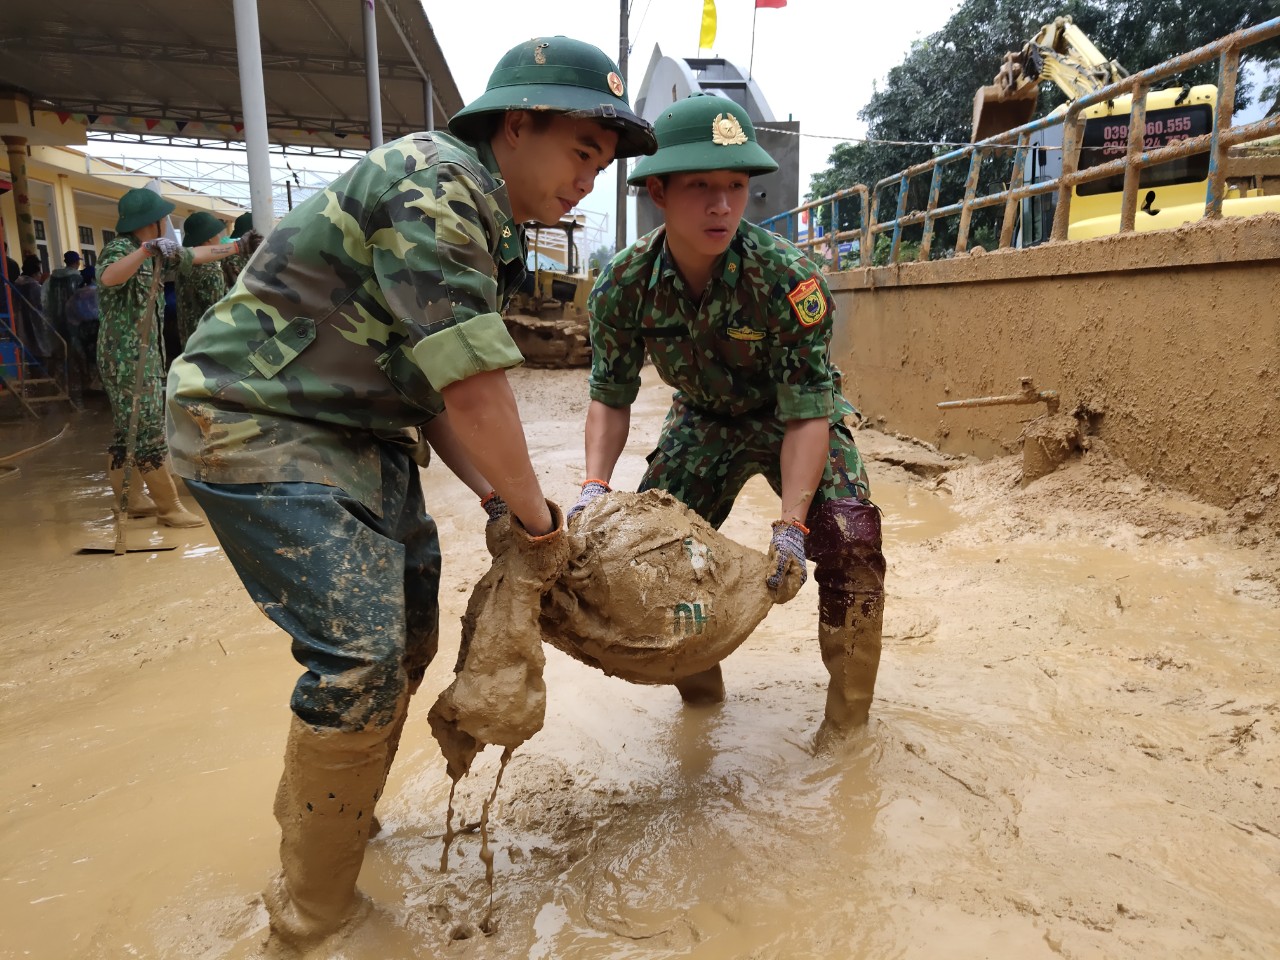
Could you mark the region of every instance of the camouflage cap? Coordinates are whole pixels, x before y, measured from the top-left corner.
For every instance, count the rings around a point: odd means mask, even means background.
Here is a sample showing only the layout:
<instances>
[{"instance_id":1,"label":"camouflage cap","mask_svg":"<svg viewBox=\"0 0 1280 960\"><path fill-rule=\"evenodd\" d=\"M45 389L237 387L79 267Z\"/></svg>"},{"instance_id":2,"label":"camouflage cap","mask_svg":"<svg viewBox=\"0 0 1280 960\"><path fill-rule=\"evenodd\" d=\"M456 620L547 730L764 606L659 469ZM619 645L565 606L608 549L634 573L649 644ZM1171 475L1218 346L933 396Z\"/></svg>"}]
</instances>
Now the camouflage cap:
<instances>
[{"instance_id":1,"label":"camouflage cap","mask_svg":"<svg viewBox=\"0 0 1280 960\"><path fill-rule=\"evenodd\" d=\"M234 222L232 231L229 235L231 239L238 239L246 233L253 229L253 223L252 212L248 211L240 215Z\"/></svg>"},{"instance_id":2,"label":"camouflage cap","mask_svg":"<svg viewBox=\"0 0 1280 960\"><path fill-rule=\"evenodd\" d=\"M122 196L118 203L118 219L115 229L116 233L130 233L145 226L160 221L176 208L174 204L148 188L142 187L130 189Z\"/></svg>"},{"instance_id":3,"label":"camouflage cap","mask_svg":"<svg viewBox=\"0 0 1280 960\"><path fill-rule=\"evenodd\" d=\"M460 138L474 143L488 138L492 129L491 114L513 110L550 111L593 120L618 131L617 159L652 153L657 145L651 125L631 111L617 64L594 45L562 36L532 38L508 51L493 70L484 93L449 119L449 130Z\"/></svg>"},{"instance_id":4,"label":"camouflage cap","mask_svg":"<svg viewBox=\"0 0 1280 960\"><path fill-rule=\"evenodd\" d=\"M204 244L215 236L225 228L225 224L208 211L197 211L185 219L182 228L182 244L186 247L192 247Z\"/></svg>"},{"instance_id":5,"label":"camouflage cap","mask_svg":"<svg viewBox=\"0 0 1280 960\"><path fill-rule=\"evenodd\" d=\"M641 185L647 177L692 171L732 170L755 174L771 173L778 169L778 165L758 143L754 127L745 109L727 98L698 92L671 105L653 125L659 146L657 152L638 161L627 180L631 185Z\"/></svg>"}]
</instances>

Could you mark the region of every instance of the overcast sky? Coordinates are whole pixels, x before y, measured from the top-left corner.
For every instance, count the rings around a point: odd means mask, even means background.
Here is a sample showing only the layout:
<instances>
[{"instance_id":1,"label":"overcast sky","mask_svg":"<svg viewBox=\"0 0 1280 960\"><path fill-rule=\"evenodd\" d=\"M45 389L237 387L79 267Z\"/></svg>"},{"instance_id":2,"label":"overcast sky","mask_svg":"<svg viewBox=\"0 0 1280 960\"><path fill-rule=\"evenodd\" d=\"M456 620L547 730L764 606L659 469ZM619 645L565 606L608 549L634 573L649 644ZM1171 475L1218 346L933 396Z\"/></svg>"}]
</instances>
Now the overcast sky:
<instances>
[{"instance_id":1,"label":"overcast sky","mask_svg":"<svg viewBox=\"0 0 1280 960\"><path fill-rule=\"evenodd\" d=\"M888 70L900 62L915 40L941 29L960 0L916 0L909 6L867 3L862 0L789 0L784 8L758 10L754 62L752 58L752 18L755 0L716 0L718 26L715 47L703 55L719 55L751 71L776 119L795 119L801 123L800 194L807 193L810 177L824 167L838 137L858 137L866 132L857 114ZM593 43L617 60L619 49L619 4L614 0L480 0L476 2L424 0L423 6L436 33L464 103L481 95L493 66L506 50L536 35L563 34ZM629 94L632 101L657 44L666 56L697 57L703 0L631 0ZM167 157L210 164L245 159L241 153L173 147L92 142L86 150L94 155L121 158ZM599 226L607 216L608 228L600 233L612 244L615 188L614 165L598 179L595 190L582 204ZM294 156L294 167L331 179L355 161ZM209 185L209 191L247 200L248 186ZM281 158L273 154L276 182L282 181ZM1003 51L992 51L991 68L993 76ZM974 91L957 91L968 103ZM628 220L634 238L634 212Z\"/></svg>"},{"instance_id":2,"label":"overcast sky","mask_svg":"<svg viewBox=\"0 0 1280 960\"><path fill-rule=\"evenodd\" d=\"M855 137L866 132L856 114L889 70L901 61L913 41L941 29L959 0L916 0L908 5L847 0L789 0L784 8L755 10L755 0L716 0L718 27L714 53L747 69L752 62L752 18L757 12L753 75L777 120L794 119L801 122L800 193L807 192L810 176L823 168L836 141L819 137ZM563 34L592 43L618 59L620 7L616 0L485 0L473 3L425 0L423 4L465 102L483 93L490 71L503 52L526 39L542 34ZM666 56L697 57L703 0L631 0L629 94L632 101L657 44ZM615 183L612 166L582 206L613 215ZM992 51L993 76L1004 51ZM969 102L974 91L958 91L956 95Z\"/></svg>"}]
</instances>

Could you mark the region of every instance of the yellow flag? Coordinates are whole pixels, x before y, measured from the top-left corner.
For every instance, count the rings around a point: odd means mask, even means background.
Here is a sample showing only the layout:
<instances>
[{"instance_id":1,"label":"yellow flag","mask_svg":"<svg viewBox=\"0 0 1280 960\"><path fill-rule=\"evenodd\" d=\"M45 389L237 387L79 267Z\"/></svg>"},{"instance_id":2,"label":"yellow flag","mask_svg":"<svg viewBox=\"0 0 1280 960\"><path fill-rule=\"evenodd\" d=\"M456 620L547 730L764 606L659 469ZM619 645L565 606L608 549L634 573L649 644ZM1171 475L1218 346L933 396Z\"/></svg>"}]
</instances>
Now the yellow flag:
<instances>
[{"instance_id":1,"label":"yellow flag","mask_svg":"<svg viewBox=\"0 0 1280 960\"><path fill-rule=\"evenodd\" d=\"M716 10L714 0L704 0L700 34L699 49L712 49L715 41L717 24Z\"/></svg>"}]
</instances>

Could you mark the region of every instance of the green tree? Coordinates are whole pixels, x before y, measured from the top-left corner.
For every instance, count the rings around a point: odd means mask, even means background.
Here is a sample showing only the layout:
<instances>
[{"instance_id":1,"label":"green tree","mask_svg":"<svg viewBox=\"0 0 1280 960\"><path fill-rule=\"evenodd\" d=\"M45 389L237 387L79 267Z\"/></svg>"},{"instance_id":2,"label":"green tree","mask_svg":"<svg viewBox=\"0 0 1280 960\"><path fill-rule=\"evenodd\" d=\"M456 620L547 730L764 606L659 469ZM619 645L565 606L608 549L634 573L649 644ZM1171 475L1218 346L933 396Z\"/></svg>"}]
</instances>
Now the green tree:
<instances>
[{"instance_id":1,"label":"green tree","mask_svg":"<svg viewBox=\"0 0 1280 960\"><path fill-rule=\"evenodd\" d=\"M601 245L594 250L589 256L587 262L588 269L600 272L609 264L615 253L614 247L610 245Z\"/></svg>"},{"instance_id":2,"label":"green tree","mask_svg":"<svg viewBox=\"0 0 1280 960\"><path fill-rule=\"evenodd\" d=\"M1018 49L1044 25L1058 16L1069 15L1106 55L1117 59L1130 73L1145 69L1275 15L1274 0L1202 0L1192 6L1183 0L1020 0L964 0L943 29L915 43L900 65L894 66L858 114L867 124L867 139L918 144L904 147L882 142L841 144L832 151L826 168L811 179L809 198L818 198L859 182L871 186L885 178L955 148L919 144L968 142L971 135L973 94L994 78L1004 52ZM1264 77L1280 64L1280 40L1244 50L1242 66L1256 63ZM980 178L980 191L1007 181L1012 165L1008 157L985 162ZM949 166L943 186L943 203L960 199L965 171L960 163ZM927 201L928 177L916 177L912 181L907 210L923 209ZM1041 116L1066 98L1053 84L1043 83L1036 115ZM1248 69L1242 69L1236 100L1238 108L1249 103L1256 94ZM940 222L935 255L954 243L955 217ZM1178 78L1189 83L1215 82L1216 66L1210 63ZM890 219L897 196L892 190L881 190L878 220ZM845 203L840 212L841 228L851 228L857 220L857 203ZM975 228L990 233L996 216L989 212L975 216ZM1261 95L1275 98L1280 109L1280 84L1264 84Z\"/></svg>"}]
</instances>

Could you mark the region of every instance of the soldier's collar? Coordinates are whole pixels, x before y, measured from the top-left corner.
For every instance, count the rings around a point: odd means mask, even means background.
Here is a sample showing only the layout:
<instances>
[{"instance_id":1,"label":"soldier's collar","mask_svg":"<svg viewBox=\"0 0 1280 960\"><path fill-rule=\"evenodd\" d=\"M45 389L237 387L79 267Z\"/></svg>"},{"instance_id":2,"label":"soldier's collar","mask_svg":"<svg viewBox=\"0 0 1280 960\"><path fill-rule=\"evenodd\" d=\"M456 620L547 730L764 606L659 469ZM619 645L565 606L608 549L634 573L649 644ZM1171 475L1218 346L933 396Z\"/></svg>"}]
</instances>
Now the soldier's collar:
<instances>
[{"instance_id":1,"label":"soldier's collar","mask_svg":"<svg viewBox=\"0 0 1280 960\"><path fill-rule=\"evenodd\" d=\"M492 150L491 144L487 141L469 144L474 149L479 160L492 175L499 185L503 185L505 182L502 176L500 167Z\"/></svg>"},{"instance_id":2,"label":"soldier's collar","mask_svg":"<svg viewBox=\"0 0 1280 960\"><path fill-rule=\"evenodd\" d=\"M722 256L721 262L712 272L713 277L719 277L729 288L735 288L742 270L741 236L742 230L740 226L729 247ZM650 277L649 288L655 287L661 279L685 284L667 245L664 232L659 254Z\"/></svg>"},{"instance_id":3,"label":"soldier's collar","mask_svg":"<svg viewBox=\"0 0 1280 960\"><path fill-rule=\"evenodd\" d=\"M742 258L740 249L741 226L730 244L725 254L720 276L724 283L731 288L735 288L742 270Z\"/></svg>"},{"instance_id":4,"label":"soldier's collar","mask_svg":"<svg viewBox=\"0 0 1280 960\"><path fill-rule=\"evenodd\" d=\"M522 232L518 224L514 222L507 190L497 160L488 141L473 144L477 157L494 178L496 187L489 195L495 203L500 235L498 253L499 260L504 264L517 260L523 260L525 256Z\"/></svg>"}]
</instances>

